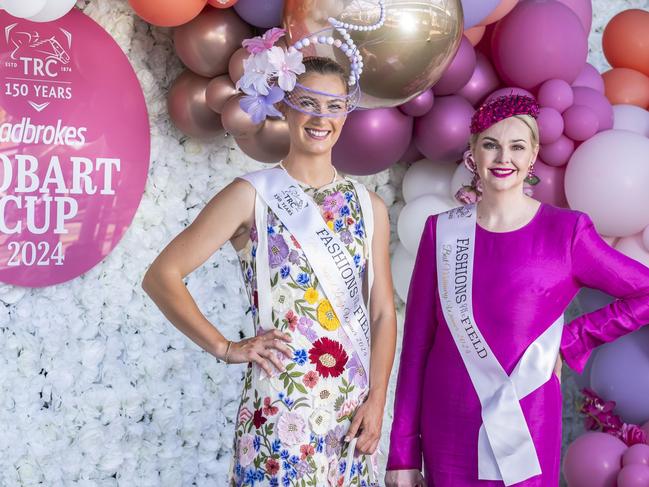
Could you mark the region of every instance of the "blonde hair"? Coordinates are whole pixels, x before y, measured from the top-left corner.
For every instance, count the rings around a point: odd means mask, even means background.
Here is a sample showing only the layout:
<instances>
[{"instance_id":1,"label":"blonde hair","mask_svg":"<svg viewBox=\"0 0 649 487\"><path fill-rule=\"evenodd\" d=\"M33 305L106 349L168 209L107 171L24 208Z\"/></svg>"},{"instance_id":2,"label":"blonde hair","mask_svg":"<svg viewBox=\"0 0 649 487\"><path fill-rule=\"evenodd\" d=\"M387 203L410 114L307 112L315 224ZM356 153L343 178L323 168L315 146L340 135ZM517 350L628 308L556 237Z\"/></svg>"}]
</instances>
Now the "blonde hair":
<instances>
[{"instance_id":1,"label":"blonde hair","mask_svg":"<svg viewBox=\"0 0 649 487\"><path fill-rule=\"evenodd\" d=\"M540 141L538 124L536 119L530 115L525 114L521 115L515 115L512 117L521 121L529 128L531 136L531 140L533 148L539 145L539 139ZM471 134L469 141L469 145L472 151L474 148L481 133Z\"/></svg>"}]
</instances>

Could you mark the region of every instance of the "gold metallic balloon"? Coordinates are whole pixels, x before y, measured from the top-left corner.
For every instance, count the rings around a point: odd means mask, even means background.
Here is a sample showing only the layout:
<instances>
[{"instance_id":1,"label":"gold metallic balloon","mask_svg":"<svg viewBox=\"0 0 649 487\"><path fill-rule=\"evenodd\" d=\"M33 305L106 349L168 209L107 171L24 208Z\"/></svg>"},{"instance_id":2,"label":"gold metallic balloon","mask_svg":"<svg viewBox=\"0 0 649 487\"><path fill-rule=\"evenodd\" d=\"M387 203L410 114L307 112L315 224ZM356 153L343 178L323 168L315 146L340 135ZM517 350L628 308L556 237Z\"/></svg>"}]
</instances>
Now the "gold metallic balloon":
<instances>
[{"instance_id":1,"label":"gold metallic balloon","mask_svg":"<svg viewBox=\"0 0 649 487\"><path fill-rule=\"evenodd\" d=\"M221 75L211 80L207 86L206 91L206 101L208 106L217 113L221 113L224 105L228 99L238 93L228 75Z\"/></svg>"},{"instance_id":2,"label":"gold metallic balloon","mask_svg":"<svg viewBox=\"0 0 649 487\"><path fill-rule=\"evenodd\" d=\"M206 99L206 89L210 80L200 76L186 69L174 82L168 91L167 104L170 118L177 128L186 135L202 138L212 137L223 133L223 127L221 123L221 117L207 106Z\"/></svg>"},{"instance_id":3,"label":"gold metallic balloon","mask_svg":"<svg viewBox=\"0 0 649 487\"><path fill-rule=\"evenodd\" d=\"M385 0L386 20L382 27L373 31L348 31L362 55L364 66L360 81L360 86L363 94L360 105L366 108L386 107L399 105L413 98L433 85L441 76L458 49L463 29L463 14L460 0ZM380 11L377 0L286 0L283 20L291 45L306 35L330 26L327 19L333 17L343 22L366 26L378 22ZM345 67L349 68L348 58L340 49L326 45L319 44L302 50L305 55L315 55L333 58ZM336 32L333 38L341 38Z\"/></svg>"},{"instance_id":4,"label":"gold metallic balloon","mask_svg":"<svg viewBox=\"0 0 649 487\"><path fill-rule=\"evenodd\" d=\"M226 101L221 112L221 119L224 127L227 133L235 137L243 137L247 138L257 133L262 127L263 123L258 124L254 124L251 119L250 115L242 110L239 103L242 95L235 95Z\"/></svg>"},{"instance_id":5,"label":"gold metallic balloon","mask_svg":"<svg viewBox=\"0 0 649 487\"><path fill-rule=\"evenodd\" d=\"M246 138L237 138L235 139L242 151L252 158L258 161L270 163L277 162L285 158L289 151L290 145L290 139L287 121L274 119L267 119L258 133L253 136Z\"/></svg>"},{"instance_id":6,"label":"gold metallic balloon","mask_svg":"<svg viewBox=\"0 0 649 487\"><path fill-rule=\"evenodd\" d=\"M236 84L239 79L243 76L243 61L248 58L251 54L244 48L242 47L236 50L229 60L228 69L229 76L232 82Z\"/></svg>"}]
</instances>

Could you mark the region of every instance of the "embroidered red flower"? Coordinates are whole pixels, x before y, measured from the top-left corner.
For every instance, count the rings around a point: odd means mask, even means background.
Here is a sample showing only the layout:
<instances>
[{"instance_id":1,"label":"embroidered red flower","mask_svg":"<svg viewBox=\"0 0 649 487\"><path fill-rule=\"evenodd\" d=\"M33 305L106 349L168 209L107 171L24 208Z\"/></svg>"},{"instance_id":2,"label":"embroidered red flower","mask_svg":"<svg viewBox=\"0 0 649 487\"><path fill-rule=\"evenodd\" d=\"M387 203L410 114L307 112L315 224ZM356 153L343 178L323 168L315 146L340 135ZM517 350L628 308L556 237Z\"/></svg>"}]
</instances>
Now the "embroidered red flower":
<instances>
[{"instance_id":1,"label":"embroidered red flower","mask_svg":"<svg viewBox=\"0 0 649 487\"><path fill-rule=\"evenodd\" d=\"M300 446L301 458L301 460L304 460L310 456L312 456L315 452L314 446L309 444L305 444Z\"/></svg>"},{"instance_id":2,"label":"embroidered red flower","mask_svg":"<svg viewBox=\"0 0 649 487\"><path fill-rule=\"evenodd\" d=\"M266 462L265 466L266 468L266 472L270 475L272 476L277 474L279 470L280 466L278 461L277 460L273 458L269 458Z\"/></svg>"},{"instance_id":3,"label":"embroidered red flower","mask_svg":"<svg viewBox=\"0 0 649 487\"><path fill-rule=\"evenodd\" d=\"M339 342L330 339L325 336L313 343L313 347L309 351L309 358L311 363L315 365L318 373L323 377L338 377L343 373L345 365L348 361L348 357L342 346Z\"/></svg>"},{"instance_id":4,"label":"embroidered red flower","mask_svg":"<svg viewBox=\"0 0 649 487\"><path fill-rule=\"evenodd\" d=\"M255 428L259 428L264 424L267 422L267 418L264 417L261 409L257 409L254 414L253 417L253 423L255 427Z\"/></svg>"},{"instance_id":5,"label":"embroidered red flower","mask_svg":"<svg viewBox=\"0 0 649 487\"><path fill-rule=\"evenodd\" d=\"M299 243L296 238L292 235L291 236L291 240L293 244L296 248L300 249L301 247Z\"/></svg>"},{"instance_id":6,"label":"embroidered red flower","mask_svg":"<svg viewBox=\"0 0 649 487\"><path fill-rule=\"evenodd\" d=\"M350 217L348 217L347 220L347 225L352 225L354 223L354 219Z\"/></svg>"},{"instance_id":7,"label":"embroidered red flower","mask_svg":"<svg viewBox=\"0 0 649 487\"><path fill-rule=\"evenodd\" d=\"M335 216L333 212L331 211L325 211L323 215L325 221L329 221L333 220Z\"/></svg>"},{"instance_id":8,"label":"embroidered red flower","mask_svg":"<svg viewBox=\"0 0 649 487\"><path fill-rule=\"evenodd\" d=\"M294 310L288 310L288 311L285 316L285 318L289 327L290 331L295 331L297 326L298 320L298 316L292 311Z\"/></svg>"},{"instance_id":9,"label":"embroidered red flower","mask_svg":"<svg viewBox=\"0 0 649 487\"><path fill-rule=\"evenodd\" d=\"M264 400L264 406L262 409L263 414L267 416L271 416L277 414L278 412L278 408L274 406L271 405L271 401L270 397L265 397Z\"/></svg>"},{"instance_id":10,"label":"embroidered red flower","mask_svg":"<svg viewBox=\"0 0 649 487\"><path fill-rule=\"evenodd\" d=\"M310 388L311 389L317 385L319 378L318 373L314 371L309 371L304 375L303 380L304 385Z\"/></svg>"}]
</instances>

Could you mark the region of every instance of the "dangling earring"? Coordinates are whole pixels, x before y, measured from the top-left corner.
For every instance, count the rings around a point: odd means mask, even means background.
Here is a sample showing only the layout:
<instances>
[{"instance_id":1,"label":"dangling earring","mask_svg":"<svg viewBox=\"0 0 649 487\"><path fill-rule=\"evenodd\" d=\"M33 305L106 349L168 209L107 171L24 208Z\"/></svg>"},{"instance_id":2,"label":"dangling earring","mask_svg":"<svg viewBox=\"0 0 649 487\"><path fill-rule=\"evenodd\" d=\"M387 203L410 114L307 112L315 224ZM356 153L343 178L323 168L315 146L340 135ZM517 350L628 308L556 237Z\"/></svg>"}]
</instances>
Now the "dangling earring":
<instances>
[{"instance_id":1,"label":"dangling earring","mask_svg":"<svg viewBox=\"0 0 649 487\"><path fill-rule=\"evenodd\" d=\"M473 158L473 156L470 150L467 150L463 155L463 160L464 164L470 172L476 175L477 171L477 166Z\"/></svg>"},{"instance_id":2,"label":"dangling earring","mask_svg":"<svg viewBox=\"0 0 649 487\"><path fill-rule=\"evenodd\" d=\"M539 183L540 182L540 178L536 175L535 174L533 169L534 165L534 163L533 162L530 166L529 172L524 181L525 182L530 185L533 186Z\"/></svg>"}]
</instances>

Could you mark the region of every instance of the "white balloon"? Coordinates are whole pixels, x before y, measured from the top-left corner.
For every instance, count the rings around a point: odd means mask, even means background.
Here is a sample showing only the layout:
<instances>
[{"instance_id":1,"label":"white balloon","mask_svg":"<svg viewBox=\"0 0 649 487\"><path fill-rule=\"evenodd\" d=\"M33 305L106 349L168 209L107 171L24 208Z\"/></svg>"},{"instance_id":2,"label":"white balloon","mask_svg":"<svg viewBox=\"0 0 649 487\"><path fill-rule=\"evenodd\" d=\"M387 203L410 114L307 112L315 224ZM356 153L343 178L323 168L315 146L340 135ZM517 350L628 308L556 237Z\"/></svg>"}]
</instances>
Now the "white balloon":
<instances>
[{"instance_id":1,"label":"white balloon","mask_svg":"<svg viewBox=\"0 0 649 487\"><path fill-rule=\"evenodd\" d=\"M646 110L638 106L625 104L619 104L617 105L613 105L614 123L613 128L616 129L632 131L649 138L649 111Z\"/></svg>"},{"instance_id":2,"label":"white balloon","mask_svg":"<svg viewBox=\"0 0 649 487\"><path fill-rule=\"evenodd\" d=\"M450 194L451 198L455 198L455 195L459 189L463 186L467 186L471 184L473 178L473 174L463 163L458 165L455 171L451 180L450 189Z\"/></svg>"},{"instance_id":3,"label":"white balloon","mask_svg":"<svg viewBox=\"0 0 649 487\"><path fill-rule=\"evenodd\" d=\"M624 237L619 240L615 246L616 249L622 253L649 267L649 251L647 251L643 244L642 235L639 234L628 237Z\"/></svg>"},{"instance_id":4,"label":"white balloon","mask_svg":"<svg viewBox=\"0 0 649 487\"><path fill-rule=\"evenodd\" d=\"M624 130L607 130L597 134L584 142L575 150L568 163L565 174L565 192L570 208L588 213L598 230L602 235L623 237L639 234L649 223L649 156L649 139L638 134Z\"/></svg>"},{"instance_id":5,"label":"white balloon","mask_svg":"<svg viewBox=\"0 0 649 487\"><path fill-rule=\"evenodd\" d=\"M619 237L613 237L605 236L601 235L602 239L612 247L616 247L615 246L619 239Z\"/></svg>"},{"instance_id":6,"label":"white balloon","mask_svg":"<svg viewBox=\"0 0 649 487\"><path fill-rule=\"evenodd\" d=\"M45 8L47 0L3 0L2 5L1 6L11 15L18 18L27 18L35 15Z\"/></svg>"},{"instance_id":7,"label":"white balloon","mask_svg":"<svg viewBox=\"0 0 649 487\"><path fill-rule=\"evenodd\" d=\"M405 247L400 243L396 248L392 256L391 265L394 287L399 297L406 303L411 278L415 262L415 256L409 253Z\"/></svg>"},{"instance_id":8,"label":"white balloon","mask_svg":"<svg viewBox=\"0 0 649 487\"><path fill-rule=\"evenodd\" d=\"M403 197L406 203L426 194L447 195L449 191L449 186L457 165L453 162L433 162L423 159L412 164L408 169L403 179L402 186Z\"/></svg>"},{"instance_id":9,"label":"white balloon","mask_svg":"<svg viewBox=\"0 0 649 487\"><path fill-rule=\"evenodd\" d=\"M411 254L416 255L423 230L427 218L431 215L438 214L461 205L460 203L443 196L433 195L424 195L409 202L401 211L398 218L397 228L399 239L404 246Z\"/></svg>"},{"instance_id":10,"label":"white balloon","mask_svg":"<svg viewBox=\"0 0 649 487\"><path fill-rule=\"evenodd\" d=\"M645 249L646 250L649 252L649 226L647 226L644 230L642 234L642 238Z\"/></svg>"},{"instance_id":11,"label":"white balloon","mask_svg":"<svg viewBox=\"0 0 649 487\"><path fill-rule=\"evenodd\" d=\"M59 19L65 15L75 6L76 0L47 0L46 6L36 15L29 17L29 21L40 22L47 22Z\"/></svg>"}]
</instances>

